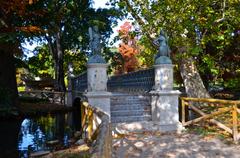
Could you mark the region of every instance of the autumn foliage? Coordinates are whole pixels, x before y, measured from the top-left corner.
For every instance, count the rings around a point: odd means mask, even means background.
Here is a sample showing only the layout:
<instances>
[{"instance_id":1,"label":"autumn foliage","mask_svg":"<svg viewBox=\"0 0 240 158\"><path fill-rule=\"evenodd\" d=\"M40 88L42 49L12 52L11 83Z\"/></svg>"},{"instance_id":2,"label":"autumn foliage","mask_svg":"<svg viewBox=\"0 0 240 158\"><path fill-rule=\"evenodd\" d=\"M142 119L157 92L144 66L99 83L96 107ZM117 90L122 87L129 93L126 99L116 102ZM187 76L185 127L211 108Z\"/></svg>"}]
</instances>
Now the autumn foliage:
<instances>
[{"instance_id":1,"label":"autumn foliage","mask_svg":"<svg viewBox=\"0 0 240 158\"><path fill-rule=\"evenodd\" d=\"M131 33L132 26L130 22L126 22L121 26L120 27L119 31L118 29L120 39L122 40L122 43L119 44L118 50L122 57L122 61L119 61L120 66L117 68L116 73L122 73L134 71L139 66L138 61L136 56L139 52L138 46L137 45L137 41L135 36L132 31Z\"/></svg>"},{"instance_id":2,"label":"autumn foliage","mask_svg":"<svg viewBox=\"0 0 240 158\"><path fill-rule=\"evenodd\" d=\"M41 10L36 10L33 12L29 11L28 8L30 6L38 1L39 0L2 0L4 1L0 1L0 11L2 18L1 17L2 22L0 26L0 32L9 33L15 32L17 31L31 33L36 33L43 32L43 31L40 27L36 26L29 25L25 26L13 26L11 20L17 17L20 19L29 19L34 16L43 16L43 13L45 13ZM23 24L18 24L21 25Z\"/></svg>"}]
</instances>

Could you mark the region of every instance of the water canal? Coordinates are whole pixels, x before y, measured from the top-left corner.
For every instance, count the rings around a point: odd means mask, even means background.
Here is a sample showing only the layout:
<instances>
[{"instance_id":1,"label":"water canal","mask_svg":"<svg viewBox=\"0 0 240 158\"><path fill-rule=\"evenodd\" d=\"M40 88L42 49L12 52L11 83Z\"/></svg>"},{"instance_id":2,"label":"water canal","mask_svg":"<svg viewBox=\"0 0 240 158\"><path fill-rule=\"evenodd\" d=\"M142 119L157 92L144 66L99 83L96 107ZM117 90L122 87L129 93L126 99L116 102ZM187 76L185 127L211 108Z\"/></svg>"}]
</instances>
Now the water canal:
<instances>
[{"instance_id":1,"label":"water canal","mask_svg":"<svg viewBox=\"0 0 240 158\"><path fill-rule=\"evenodd\" d=\"M27 118L8 121L0 121L0 157L6 157L10 158L14 157L25 158L29 157L29 154L38 151L50 151L57 150L69 147L74 140L74 138L76 142L76 131L79 131L81 127L79 120L80 116L73 112L69 112L65 113L51 114L46 115L30 117L25 117Z\"/></svg>"}]
</instances>

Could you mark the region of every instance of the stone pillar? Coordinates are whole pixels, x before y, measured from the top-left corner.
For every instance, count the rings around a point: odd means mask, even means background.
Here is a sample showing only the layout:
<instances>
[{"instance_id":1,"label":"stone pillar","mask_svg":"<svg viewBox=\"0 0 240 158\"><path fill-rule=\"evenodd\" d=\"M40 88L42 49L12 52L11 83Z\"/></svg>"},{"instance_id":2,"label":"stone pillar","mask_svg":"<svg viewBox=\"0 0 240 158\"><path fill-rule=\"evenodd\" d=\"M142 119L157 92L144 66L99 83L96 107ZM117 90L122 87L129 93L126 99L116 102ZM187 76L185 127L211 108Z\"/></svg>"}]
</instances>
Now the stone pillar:
<instances>
[{"instance_id":1,"label":"stone pillar","mask_svg":"<svg viewBox=\"0 0 240 158\"><path fill-rule=\"evenodd\" d=\"M107 82L108 78L107 73L107 68L108 64L104 63L94 63L90 62L87 66L87 70L88 86L88 91L86 95L88 99L89 104L91 105L99 108L105 112L110 116L110 99L111 93L107 92Z\"/></svg>"},{"instance_id":2,"label":"stone pillar","mask_svg":"<svg viewBox=\"0 0 240 158\"><path fill-rule=\"evenodd\" d=\"M107 78L108 80L107 73L107 69L108 63L107 65L105 61L101 55L102 50L101 37L97 26L94 26L89 28L90 46L92 54L88 61L87 67L87 71L88 91L86 95L88 99L89 104L96 107L100 108L102 110L110 116L110 99L111 93L107 92Z\"/></svg>"},{"instance_id":3,"label":"stone pillar","mask_svg":"<svg viewBox=\"0 0 240 158\"><path fill-rule=\"evenodd\" d=\"M171 64L157 64L159 65L154 65L155 71L155 90L159 91L162 90L172 90L173 88L173 65Z\"/></svg>"},{"instance_id":4,"label":"stone pillar","mask_svg":"<svg viewBox=\"0 0 240 158\"><path fill-rule=\"evenodd\" d=\"M181 129L181 125L179 122L179 115L178 108L179 96L180 92L177 90L173 90L173 65L170 63L164 63L162 64L158 64L154 65L155 71L155 84L154 88L150 93L152 96L151 104L152 116L152 121L160 127L160 131L165 132L173 131L177 131Z\"/></svg>"}]
</instances>

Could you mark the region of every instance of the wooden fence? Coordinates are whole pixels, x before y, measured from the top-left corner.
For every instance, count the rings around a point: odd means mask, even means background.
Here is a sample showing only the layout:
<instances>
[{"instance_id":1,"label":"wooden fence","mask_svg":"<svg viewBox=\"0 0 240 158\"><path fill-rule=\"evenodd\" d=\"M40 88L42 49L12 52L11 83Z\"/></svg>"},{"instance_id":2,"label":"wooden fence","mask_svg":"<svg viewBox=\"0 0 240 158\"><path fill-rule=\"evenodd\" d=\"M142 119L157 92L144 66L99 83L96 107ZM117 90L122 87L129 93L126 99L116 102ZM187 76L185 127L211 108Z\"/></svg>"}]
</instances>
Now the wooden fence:
<instances>
[{"instance_id":1,"label":"wooden fence","mask_svg":"<svg viewBox=\"0 0 240 158\"><path fill-rule=\"evenodd\" d=\"M111 158L112 150L111 151L112 145L112 139L111 128L110 119L108 115L97 108L90 105L86 102L82 102L81 105L81 112L82 128L82 132L85 138L85 140L92 148L93 149L91 155L92 158Z\"/></svg>"},{"instance_id":2,"label":"wooden fence","mask_svg":"<svg viewBox=\"0 0 240 158\"><path fill-rule=\"evenodd\" d=\"M33 91L23 91L19 92L19 96L23 97L27 97L41 99L46 100L48 102L52 103L61 104L65 105L65 92L48 91L43 91L35 90Z\"/></svg>"},{"instance_id":3,"label":"wooden fence","mask_svg":"<svg viewBox=\"0 0 240 158\"><path fill-rule=\"evenodd\" d=\"M218 99L198 98L190 98L182 97L181 100L181 104L182 108L181 112L182 114L181 119L182 117L182 126L186 126L197 123L201 121L208 121L213 124L231 134L233 138L233 139L236 143L240 138L240 134L238 132L239 123L239 119L238 114L240 114L240 109L237 107L240 105L240 101L222 100ZM186 115L186 106L194 112L200 116L198 117L197 117L191 120L185 121Z\"/></svg>"}]
</instances>

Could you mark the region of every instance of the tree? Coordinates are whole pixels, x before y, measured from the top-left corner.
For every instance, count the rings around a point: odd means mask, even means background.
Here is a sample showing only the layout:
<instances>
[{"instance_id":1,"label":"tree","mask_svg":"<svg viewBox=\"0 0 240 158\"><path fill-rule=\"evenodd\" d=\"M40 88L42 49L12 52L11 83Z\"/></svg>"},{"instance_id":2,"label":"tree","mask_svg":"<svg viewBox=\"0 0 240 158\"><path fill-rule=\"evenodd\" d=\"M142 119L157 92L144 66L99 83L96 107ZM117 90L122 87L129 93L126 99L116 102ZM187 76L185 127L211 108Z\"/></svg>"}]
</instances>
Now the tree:
<instances>
[{"instance_id":1,"label":"tree","mask_svg":"<svg viewBox=\"0 0 240 158\"><path fill-rule=\"evenodd\" d=\"M169 42L174 53L178 58L180 70L188 96L193 97L209 97L197 68L197 65L202 57L210 53L208 49L209 44L217 50L216 52L210 52L220 60L223 61L222 55L224 50L233 39L232 33L236 31L239 23L239 2L233 0L227 1L206 1L202 0L180 1L175 0L169 1L150 1L146 0L142 1L136 0L113 0L113 5L116 5L124 11L129 12L139 25L142 31L142 40L145 44L145 48L153 54L157 52L152 40L163 28L169 37Z\"/></svg>"},{"instance_id":2,"label":"tree","mask_svg":"<svg viewBox=\"0 0 240 158\"><path fill-rule=\"evenodd\" d=\"M56 81L57 79L56 90L63 91L65 90L63 61L65 52L70 52L88 53L88 37L87 32L88 26L98 24L101 32L105 32L103 39L106 41L112 31L111 28L112 16L114 16L116 12L112 9L103 9L95 10L89 7L92 1L80 1L72 0L68 1L64 0L23 0L25 1L17 0L10 0L8 1L0 1L0 49L1 53L0 66L0 81L1 91L8 91L11 96L9 100L11 105L16 105L17 97L17 92L15 72L14 61L14 55L21 54L20 43L26 40L26 38L39 41L47 42L54 61L55 75ZM80 51L76 50L80 49ZM8 67L8 69L4 68Z\"/></svg>"},{"instance_id":3,"label":"tree","mask_svg":"<svg viewBox=\"0 0 240 158\"><path fill-rule=\"evenodd\" d=\"M54 78L54 65L53 58L52 54L50 54L49 48L47 44L43 44L42 46L39 46L34 49L34 54L36 54L32 57L31 57L25 61L30 74L34 76L34 77L47 78ZM67 76L68 66L69 63L72 63L74 68L73 74L77 75L86 70L86 65L85 67L86 61L86 55L83 53L79 52L79 50L73 51L68 50L64 52L63 62L64 76Z\"/></svg>"},{"instance_id":4,"label":"tree","mask_svg":"<svg viewBox=\"0 0 240 158\"><path fill-rule=\"evenodd\" d=\"M122 43L120 43L118 49L123 59L121 64L122 66L122 72L130 72L136 70L139 64L136 55L139 54L139 48L137 44L137 40L136 39L135 34L132 30L132 26L130 22L126 22L121 26L120 27L119 31L118 29L120 39L122 40Z\"/></svg>"},{"instance_id":5,"label":"tree","mask_svg":"<svg viewBox=\"0 0 240 158\"><path fill-rule=\"evenodd\" d=\"M36 47L34 50L35 54L34 56L29 58L27 61L28 68L30 73L34 75L36 77L45 78L43 77L53 78L54 74L54 69L52 55L50 55L49 50L47 45L45 44L46 45Z\"/></svg>"},{"instance_id":6,"label":"tree","mask_svg":"<svg viewBox=\"0 0 240 158\"><path fill-rule=\"evenodd\" d=\"M10 107L16 105L18 101L17 97L18 97L16 81L16 77L15 62L14 56L18 56L22 54L22 52L20 48L20 44L23 39L23 36L27 36L30 33L34 32L38 32L41 30L37 27L32 25L25 25L23 21L26 17L29 18L32 16L32 13L26 12L27 8L33 4L33 0L27 0L23 1L17 0L11 0L7 1L0 1L0 89L1 93L5 94L5 102L0 101L1 107L9 106ZM37 14L39 13L34 13Z\"/></svg>"},{"instance_id":7,"label":"tree","mask_svg":"<svg viewBox=\"0 0 240 158\"><path fill-rule=\"evenodd\" d=\"M55 73L56 86L56 90L60 91L64 91L66 90L64 82L64 69L63 65L64 61L64 54L67 52L75 52L84 53L88 52L88 39L89 41L88 32L88 27L94 25L98 25L100 29L100 32L104 34L103 40L106 41L109 36L112 30L110 26L112 21L111 17L115 15L114 10L108 9L101 9L95 10L89 6L93 1L81 1L71 0L69 1L63 0L61 1L41 1L40 5L47 8L47 12L45 14L44 19L39 19L35 22L41 25L42 29L45 30L44 38L47 42L51 53L53 57ZM75 51L79 49L81 51Z\"/></svg>"}]
</instances>

